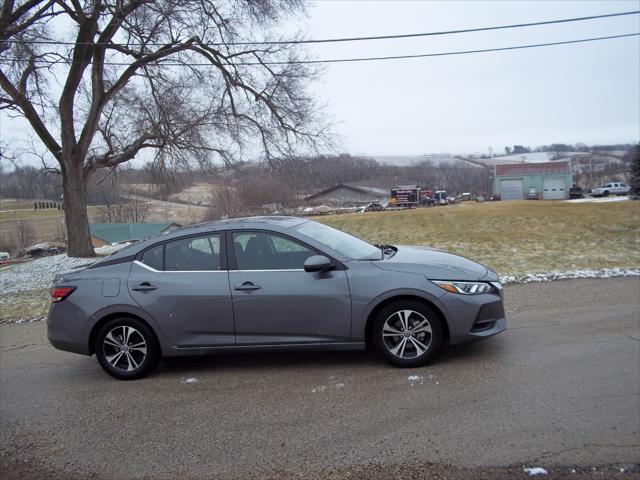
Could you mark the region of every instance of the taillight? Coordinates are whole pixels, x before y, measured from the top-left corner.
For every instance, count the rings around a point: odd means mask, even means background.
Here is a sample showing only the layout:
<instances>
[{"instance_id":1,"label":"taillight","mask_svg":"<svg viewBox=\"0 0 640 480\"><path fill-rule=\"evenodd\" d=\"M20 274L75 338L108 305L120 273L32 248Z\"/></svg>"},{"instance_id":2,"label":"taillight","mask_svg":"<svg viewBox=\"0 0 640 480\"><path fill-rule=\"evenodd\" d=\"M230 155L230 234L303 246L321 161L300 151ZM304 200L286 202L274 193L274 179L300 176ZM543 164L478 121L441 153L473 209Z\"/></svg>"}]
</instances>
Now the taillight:
<instances>
[{"instance_id":1,"label":"taillight","mask_svg":"<svg viewBox=\"0 0 640 480\"><path fill-rule=\"evenodd\" d=\"M51 299L52 303L56 303L61 301L67 298L76 288L75 286L57 286L51 288L50 291Z\"/></svg>"}]
</instances>

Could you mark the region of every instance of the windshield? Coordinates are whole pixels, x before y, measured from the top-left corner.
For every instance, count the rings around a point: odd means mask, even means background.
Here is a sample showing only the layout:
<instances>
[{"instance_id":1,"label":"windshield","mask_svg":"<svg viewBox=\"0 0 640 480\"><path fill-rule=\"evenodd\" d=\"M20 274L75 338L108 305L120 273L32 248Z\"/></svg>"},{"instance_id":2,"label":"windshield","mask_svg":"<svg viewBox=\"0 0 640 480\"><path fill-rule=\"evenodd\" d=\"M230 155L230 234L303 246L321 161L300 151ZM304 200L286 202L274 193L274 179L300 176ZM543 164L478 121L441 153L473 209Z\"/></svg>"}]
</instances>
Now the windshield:
<instances>
[{"instance_id":1,"label":"windshield","mask_svg":"<svg viewBox=\"0 0 640 480\"><path fill-rule=\"evenodd\" d=\"M300 233L345 256L351 259L358 260L374 259L377 260L381 259L381 250L366 242L341 231L313 221L309 221L293 228Z\"/></svg>"}]
</instances>

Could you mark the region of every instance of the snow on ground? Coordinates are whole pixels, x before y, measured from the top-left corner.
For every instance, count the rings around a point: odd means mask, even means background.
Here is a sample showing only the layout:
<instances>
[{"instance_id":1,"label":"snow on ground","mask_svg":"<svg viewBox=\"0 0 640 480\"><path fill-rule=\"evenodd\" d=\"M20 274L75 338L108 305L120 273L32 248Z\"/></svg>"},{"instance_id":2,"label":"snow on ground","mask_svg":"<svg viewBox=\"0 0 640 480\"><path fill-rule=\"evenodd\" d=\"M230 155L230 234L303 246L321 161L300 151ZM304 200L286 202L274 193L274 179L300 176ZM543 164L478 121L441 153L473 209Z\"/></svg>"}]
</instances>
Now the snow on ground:
<instances>
[{"instance_id":1,"label":"snow on ground","mask_svg":"<svg viewBox=\"0 0 640 480\"><path fill-rule=\"evenodd\" d=\"M606 278L625 277L640 276L640 269L610 268L612 269L592 270L563 271L565 272L554 271L545 273L529 273L501 276L500 280L502 284L515 283L523 283L546 282L557 280L587 278Z\"/></svg>"},{"instance_id":2,"label":"snow on ground","mask_svg":"<svg viewBox=\"0 0 640 480\"><path fill-rule=\"evenodd\" d=\"M542 163L551 161L551 160L555 154L552 152L529 152L531 153L515 154L508 155L497 157L494 159L500 163L520 163L524 161L526 163Z\"/></svg>"},{"instance_id":3,"label":"snow on ground","mask_svg":"<svg viewBox=\"0 0 640 480\"><path fill-rule=\"evenodd\" d=\"M88 265L95 261L90 259L69 257L65 254L40 258L35 260L0 270L0 295L22 291L42 289L50 287L55 274L81 266ZM606 278L640 276L640 269L627 268L606 268L608 269L596 270L555 271L541 273L523 273L501 276L501 283L505 284L514 283L525 283L546 282L555 280L589 278Z\"/></svg>"},{"instance_id":4,"label":"snow on ground","mask_svg":"<svg viewBox=\"0 0 640 480\"><path fill-rule=\"evenodd\" d=\"M606 197L588 197L577 199L567 200L567 202L574 203L595 203L616 202L630 200L630 196L610 196Z\"/></svg>"},{"instance_id":5,"label":"snow on ground","mask_svg":"<svg viewBox=\"0 0 640 480\"><path fill-rule=\"evenodd\" d=\"M124 242L126 243L121 243L105 245L94 249L97 255L109 255L118 251L133 243L134 242Z\"/></svg>"},{"instance_id":6,"label":"snow on ground","mask_svg":"<svg viewBox=\"0 0 640 480\"><path fill-rule=\"evenodd\" d=\"M539 467L534 467L530 468L524 468L524 472L530 475L531 476L543 475L547 475L548 473L546 469Z\"/></svg>"},{"instance_id":7,"label":"snow on ground","mask_svg":"<svg viewBox=\"0 0 640 480\"><path fill-rule=\"evenodd\" d=\"M47 288L51 287L54 274L69 270L79 266L88 265L96 261L92 259L69 257L65 254L44 257L0 270L0 295L17 292Z\"/></svg>"}]
</instances>

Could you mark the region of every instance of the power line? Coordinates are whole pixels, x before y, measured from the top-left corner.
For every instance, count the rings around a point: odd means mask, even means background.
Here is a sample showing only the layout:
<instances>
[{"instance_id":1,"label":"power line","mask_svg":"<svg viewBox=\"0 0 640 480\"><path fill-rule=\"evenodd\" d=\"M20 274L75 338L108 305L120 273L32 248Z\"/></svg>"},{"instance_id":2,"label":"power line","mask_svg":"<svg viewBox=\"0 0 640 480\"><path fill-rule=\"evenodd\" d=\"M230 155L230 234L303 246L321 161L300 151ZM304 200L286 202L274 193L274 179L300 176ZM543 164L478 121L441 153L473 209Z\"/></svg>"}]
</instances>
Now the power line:
<instances>
[{"instance_id":1,"label":"power line","mask_svg":"<svg viewBox=\"0 0 640 480\"><path fill-rule=\"evenodd\" d=\"M447 52L404 55L353 58L287 61L244 62L223 64L229 66L258 66L265 65L269 66L284 65L342 63L409 59L474 54L516 50L591 42L640 36L640 32L632 33L563 41L483 49L456 51ZM215 66L209 63L171 62L162 62L154 65L157 66ZM136 62L105 62L104 65L119 66L129 66ZM34 60L39 63L53 64L60 63L67 65L73 62L62 61L48 62L41 59ZM18 60L15 58L11 59L0 59L0 63L7 63L11 60Z\"/></svg>"},{"instance_id":2,"label":"power line","mask_svg":"<svg viewBox=\"0 0 640 480\"><path fill-rule=\"evenodd\" d=\"M558 24L616 17L640 14L640 10L589 16L525 23L454 30L390 35L318 39L298 40L239 42L231 42L207 43L208 46L239 46L262 45L282 45L305 44L333 43L363 41L397 39L458 34L527 27ZM116 43L68 42L52 40L9 40L14 43L27 44L78 45L98 45L107 46L111 45L128 46L142 46L142 43L132 43L120 44ZM144 46L162 46L166 43L145 43Z\"/></svg>"}]
</instances>

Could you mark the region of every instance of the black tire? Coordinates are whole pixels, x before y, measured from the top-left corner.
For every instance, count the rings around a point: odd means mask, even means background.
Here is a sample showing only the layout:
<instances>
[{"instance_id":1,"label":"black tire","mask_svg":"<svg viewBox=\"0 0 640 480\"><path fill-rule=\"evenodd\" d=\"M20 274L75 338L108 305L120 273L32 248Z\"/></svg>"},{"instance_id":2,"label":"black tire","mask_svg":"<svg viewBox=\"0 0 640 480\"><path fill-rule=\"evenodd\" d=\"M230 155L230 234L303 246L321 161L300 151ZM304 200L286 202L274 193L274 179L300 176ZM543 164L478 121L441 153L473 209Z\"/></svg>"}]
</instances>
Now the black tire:
<instances>
[{"instance_id":1,"label":"black tire","mask_svg":"<svg viewBox=\"0 0 640 480\"><path fill-rule=\"evenodd\" d=\"M609 191L604 191L602 195L605 197L608 197L609 195Z\"/></svg>"},{"instance_id":2,"label":"black tire","mask_svg":"<svg viewBox=\"0 0 640 480\"><path fill-rule=\"evenodd\" d=\"M131 318L117 318L109 321L100 328L95 340L94 349L99 364L109 375L122 380L132 380L142 378L157 366L160 358L160 351L155 334L141 321ZM127 340L125 349L125 334Z\"/></svg>"},{"instance_id":3,"label":"black tire","mask_svg":"<svg viewBox=\"0 0 640 480\"><path fill-rule=\"evenodd\" d=\"M423 366L432 360L438 353L442 345L443 330L441 318L433 309L418 301L412 300L399 300L388 305L381 309L376 316L372 331L374 347L388 362L397 367L409 368ZM414 313L408 315L409 328L405 328L401 336L389 330L388 326L398 331L403 324L402 318L398 315L403 311L409 311ZM418 326L426 320L431 332L421 332ZM403 350L400 343L404 340L406 344ZM410 332L411 328L416 330L415 334ZM427 347L425 351L419 352L423 347ZM405 336L408 330L410 337ZM387 335L383 337L383 329Z\"/></svg>"}]
</instances>

